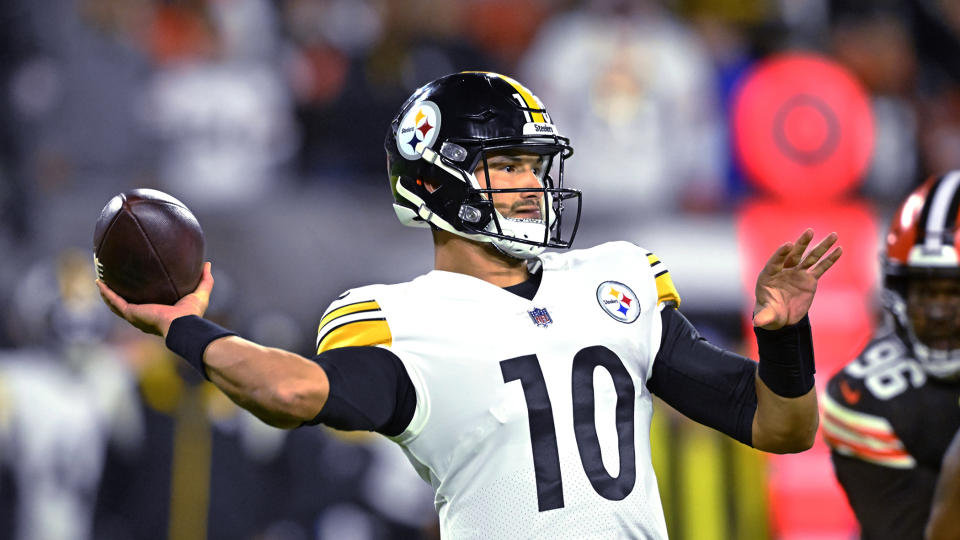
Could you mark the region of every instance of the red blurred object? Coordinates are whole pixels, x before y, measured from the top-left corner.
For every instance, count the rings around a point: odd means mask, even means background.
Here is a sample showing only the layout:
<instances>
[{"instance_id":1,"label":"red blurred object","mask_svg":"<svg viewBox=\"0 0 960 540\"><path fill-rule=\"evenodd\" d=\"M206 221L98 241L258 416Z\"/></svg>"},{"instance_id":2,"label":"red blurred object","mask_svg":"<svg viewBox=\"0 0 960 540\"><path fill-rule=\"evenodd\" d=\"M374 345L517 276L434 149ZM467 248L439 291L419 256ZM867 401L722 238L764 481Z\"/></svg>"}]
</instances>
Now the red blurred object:
<instances>
[{"instance_id":1,"label":"red blurred object","mask_svg":"<svg viewBox=\"0 0 960 540\"><path fill-rule=\"evenodd\" d=\"M744 289L752 292L757 274L773 251L785 241L796 239L805 228L812 227L816 233L814 244L831 231L837 232L844 251L842 258L821 278L810 313L816 361L817 391L821 392L829 377L857 355L872 334L874 319L870 301L879 275L878 230L874 212L866 202L856 200L824 201L815 206L797 206L783 200L768 198L747 201L738 211L737 224ZM858 526L844 494L834 476L828 448L819 434L813 448L800 454L770 456L768 460L768 498L772 537L780 540L797 540L856 537ZM756 358L751 321L745 317L745 336L753 349L749 354ZM751 293L744 313L751 313L753 298Z\"/></svg>"},{"instance_id":2,"label":"red blurred object","mask_svg":"<svg viewBox=\"0 0 960 540\"><path fill-rule=\"evenodd\" d=\"M841 334L870 324L868 295L875 290L879 273L880 233L877 227L875 212L867 202L855 200L839 202L827 201L815 208L794 208L779 201L766 199L746 201L737 211L737 225L744 290L749 291L749 309L753 308L753 293L756 277L771 254L785 241L794 241L807 227L815 230L814 244L831 232L836 232L844 252L841 259L819 281L816 297L810 311L814 329L814 339L821 333L836 331ZM855 301L851 298L831 306L831 295L838 290L864 295L863 300ZM843 353L858 354L865 341L852 343L851 349ZM817 359L818 373L823 366L818 355ZM841 367L854 357L850 356L836 367Z\"/></svg>"},{"instance_id":3,"label":"red blurred object","mask_svg":"<svg viewBox=\"0 0 960 540\"><path fill-rule=\"evenodd\" d=\"M861 179L868 167L874 140L874 125L868 95L854 77L844 68L829 59L806 53L792 53L773 57L758 64L741 82L735 94L732 116L733 137L738 157L750 181L769 194L796 202L807 202L830 199L849 192Z\"/></svg>"},{"instance_id":4,"label":"red blurred object","mask_svg":"<svg viewBox=\"0 0 960 540\"><path fill-rule=\"evenodd\" d=\"M523 54L529 46L543 22L548 18L548 10L542 1L536 0L486 0L466 3L464 10L465 30L484 50L489 51L508 64L514 64Z\"/></svg>"},{"instance_id":5,"label":"red blurred object","mask_svg":"<svg viewBox=\"0 0 960 540\"><path fill-rule=\"evenodd\" d=\"M155 9L148 34L145 36L151 55L156 62L163 64L179 61L212 57L218 50L217 35L205 12L199 8L190 8L174 5L159 5Z\"/></svg>"},{"instance_id":6,"label":"red blurred object","mask_svg":"<svg viewBox=\"0 0 960 540\"><path fill-rule=\"evenodd\" d=\"M293 87L301 101L313 104L328 104L332 102L344 92L349 66L349 60L343 52L333 47L325 45L317 45L304 50L297 63L294 67L293 80Z\"/></svg>"}]
</instances>

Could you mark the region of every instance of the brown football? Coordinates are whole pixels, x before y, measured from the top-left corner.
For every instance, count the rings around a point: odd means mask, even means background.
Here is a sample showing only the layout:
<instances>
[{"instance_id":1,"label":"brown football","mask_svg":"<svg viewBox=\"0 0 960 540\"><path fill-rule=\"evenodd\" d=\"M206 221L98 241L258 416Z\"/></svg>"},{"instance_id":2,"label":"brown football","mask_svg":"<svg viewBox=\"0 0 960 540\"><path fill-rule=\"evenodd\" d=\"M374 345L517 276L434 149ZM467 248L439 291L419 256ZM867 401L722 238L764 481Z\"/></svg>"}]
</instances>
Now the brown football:
<instances>
[{"instance_id":1,"label":"brown football","mask_svg":"<svg viewBox=\"0 0 960 540\"><path fill-rule=\"evenodd\" d=\"M151 303L172 304L195 289L201 279L204 260L204 235L196 218L182 202L163 192L151 189L135 189L115 195L104 207L96 224L94 236L94 253L98 276L113 290L129 302L137 304Z\"/></svg>"}]
</instances>

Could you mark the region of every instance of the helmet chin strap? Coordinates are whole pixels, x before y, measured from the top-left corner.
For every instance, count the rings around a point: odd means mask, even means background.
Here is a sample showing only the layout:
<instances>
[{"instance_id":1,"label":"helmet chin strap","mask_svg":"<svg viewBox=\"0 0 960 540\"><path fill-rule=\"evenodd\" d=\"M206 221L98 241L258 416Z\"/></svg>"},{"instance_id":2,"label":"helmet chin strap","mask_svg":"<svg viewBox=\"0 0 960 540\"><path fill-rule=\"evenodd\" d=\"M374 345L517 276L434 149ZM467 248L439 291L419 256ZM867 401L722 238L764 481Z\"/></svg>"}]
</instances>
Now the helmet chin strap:
<instances>
[{"instance_id":1,"label":"helmet chin strap","mask_svg":"<svg viewBox=\"0 0 960 540\"><path fill-rule=\"evenodd\" d=\"M542 254L545 249L544 246L526 244L521 242L499 238L491 238L490 241L497 250L511 257L523 260L535 258ZM501 226L505 234L527 238L536 232L542 239L544 232L544 227L542 224L530 223L515 223L501 218ZM512 227L521 228L519 231L509 230L504 227L505 223ZM530 229L525 233L522 228ZM540 231L533 231L534 226Z\"/></svg>"},{"instance_id":2,"label":"helmet chin strap","mask_svg":"<svg viewBox=\"0 0 960 540\"><path fill-rule=\"evenodd\" d=\"M494 210L495 218L503 234L515 238L520 238L530 241L537 241L541 239L547 239L549 235L549 229L555 220L555 216L548 212L546 205L552 204L549 192L544 192L540 204L541 217L548 218L551 223L513 220L502 215L498 210ZM535 259L545 251L545 245L533 245L512 240L493 237L491 243L501 252L511 257L523 260ZM490 232L496 232L496 225L492 219L485 229Z\"/></svg>"},{"instance_id":3,"label":"helmet chin strap","mask_svg":"<svg viewBox=\"0 0 960 540\"><path fill-rule=\"evenodd\" d=\"M912 344L914 353L921 364L928 373L932 376L939 379L954 380L960 379L960 349L951 349L947 350L939 349L933 349L929 347L917 340Z\"/></svg>"},{"instance_id":4,"label":"helmet chin strap","mask_svg":"<svg viewBox=\"0 0 960 540\"><path fill-rule=\"evenodd\" d=\"M928 374L935 378L945 380L960 380L960 349L934 349L921 342L914 331L907 312L906 301L897 293L889 289L884 289L881 294L882 302L892 316L894 323L902 335L904 335L914 357Z\"/></svg>"},{"instance_id":5,"label":"helmet chin strap","mask_svg":"<svg viewBox=\"0 0 960 540\"><path fill-rule=\"evenodd\" d=\"M419 217L423 222L431 224L440 229L479 243L490 243L500 252L511 257L525 260L537 257L544 251L545 247L494 237L479 233L471 234L460 231L429 209L423 199L405 188L399 181L397 187L398 192L405 198L418 206L418 211L406 209L397 210L398 215L405 224L416 225L415 216ZM543 238L543 225L534 223L513 223L498 213L498 218L502 224L509 223L513 226L532 226L537 227L538 231L529 231L523 236L530 237L536 232ZM487 227L495 229L492 223Z\"/></svg>"}]
</instances>

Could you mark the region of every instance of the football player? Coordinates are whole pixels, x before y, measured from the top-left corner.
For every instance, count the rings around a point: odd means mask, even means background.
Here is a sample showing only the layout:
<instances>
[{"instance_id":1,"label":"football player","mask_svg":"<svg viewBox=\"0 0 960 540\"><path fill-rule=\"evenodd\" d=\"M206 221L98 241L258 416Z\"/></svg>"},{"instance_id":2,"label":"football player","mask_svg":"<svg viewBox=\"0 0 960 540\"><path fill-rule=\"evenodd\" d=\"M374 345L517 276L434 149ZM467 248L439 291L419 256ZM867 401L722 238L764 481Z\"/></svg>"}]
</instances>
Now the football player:
<instances>
[{"instance_id":1,"label":"football player","mask_svg":"<svg viewBox=\"0 0 960 540\"><path fill-rule=\"evenodd\" d=\"M808 230L775 251L757 278L755 320L760 364L707 343L677 309L681 301L664 263L655 254L627 242L613 242L584 250L544 253L545 248L570 248L579 221L580 193L563 185L563 163L574 152L537 97L514 79L494 73L464 72L440 78L421 87L405 102L389 128L385 143L395 212L403 224L431 228L435 246L434 270L406 283L360 287L337 298L319 322L316 356L312 359L255 344L201 318L213 284L208 264L198 289L173 306L129 305L100 282L101 293L114 311L141 329L165 336L167 344L238 402L272 425L290 428L319 423L342 429L377 431L400 445L417 471L436 490L435 501L444 538L612 538L666 538L666 527L651 460L649 433L653 393L694 419L754 447L773 452L798 452L812 446L818 424L811 332L807 314L819 279L841 255L834 233L809 249L814 231Z\"/></svg>"},{"instance_id":2,"label":"football player","mask_svg":"<svg viewBox=\"0 0 960 540\"><path fill-rule=\"evenodd\" d=\"M935 492L933 504L925 532L925 540L960 540L960 430L957 431L943 459L941 472Z\"/></svg>"},{"instance_id":3,"label":"football player","mask_svg":"<svg viewBox=\"0 0 960 540\"><path fill-rule=\"evenodd\" d=\"M929 179L907 197L892 218L883 257L884 286L882 296L886 322L860 355L830 379L824 401L824 435L830 447L834 469L862 529L863 540L887 538L921 539L931 508L931 502L946 449L960 426L960 279L958 208L960 201L960 171Z\"/></svg>"}]
</instances>

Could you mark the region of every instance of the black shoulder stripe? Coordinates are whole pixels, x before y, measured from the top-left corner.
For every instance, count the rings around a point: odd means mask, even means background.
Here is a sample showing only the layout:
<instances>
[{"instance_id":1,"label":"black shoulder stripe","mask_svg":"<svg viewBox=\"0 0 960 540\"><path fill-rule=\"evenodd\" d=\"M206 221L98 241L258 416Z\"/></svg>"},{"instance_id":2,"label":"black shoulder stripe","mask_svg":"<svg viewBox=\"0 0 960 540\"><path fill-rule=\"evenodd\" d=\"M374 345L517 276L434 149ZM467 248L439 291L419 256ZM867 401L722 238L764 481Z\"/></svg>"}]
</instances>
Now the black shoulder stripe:
<instances>
[{"instance_id":1,"label":"black shoulder stripe","mask_svg":"<svg viewBox=\"0 0 960 540\"><path fill-rule=\"evenodd\" d=\"M361 304L370 303L375 303L375 299L370 299L341 305L331 306L328 310L323 316L324 317L335 311L354 306ZM369 310L361 310L364 311L375 311L381 308L377 307Z\"/></svg>"},{"instance_id":2,"label":"black shoulder stripe","mask_svg":"<svg viewBox=\"0 0 960 540\"><path fill-rule=\"evenodd\" d=\"M334 332L338 329L351 324L358 323L376 321L386 321L386 318L380 317L382 318L374 318L355 320L350 321L342 323L332 327L324 333L320 341L322 342L323 339Z\"/></svg>"}]
</instances>

